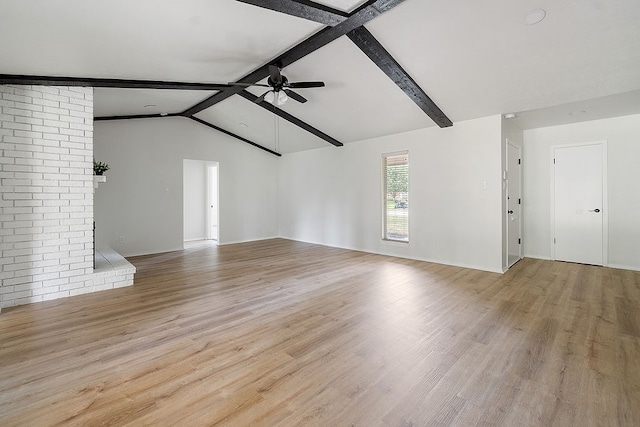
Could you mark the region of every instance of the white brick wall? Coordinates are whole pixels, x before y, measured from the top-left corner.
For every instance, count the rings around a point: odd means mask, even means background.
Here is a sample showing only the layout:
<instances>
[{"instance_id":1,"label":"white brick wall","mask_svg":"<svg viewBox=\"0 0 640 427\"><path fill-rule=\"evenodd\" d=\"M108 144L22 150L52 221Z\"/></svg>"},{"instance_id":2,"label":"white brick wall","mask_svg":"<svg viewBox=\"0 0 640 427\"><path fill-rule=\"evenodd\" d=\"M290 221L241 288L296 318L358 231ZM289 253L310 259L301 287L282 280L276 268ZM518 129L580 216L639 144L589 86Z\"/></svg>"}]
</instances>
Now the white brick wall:
<instances>
[{"instance_id":1,"label":"white brick wall","mask_svg":"<svg viewBox=\"0 0 640 427\"><path fill-rule=\"evenodd\" d=\"M0 308L69 296L84 288L94 288L93 273L93 171L93 92L91 88L27 86L0 86L0 248Z\"/></svg>"}]
</instances>

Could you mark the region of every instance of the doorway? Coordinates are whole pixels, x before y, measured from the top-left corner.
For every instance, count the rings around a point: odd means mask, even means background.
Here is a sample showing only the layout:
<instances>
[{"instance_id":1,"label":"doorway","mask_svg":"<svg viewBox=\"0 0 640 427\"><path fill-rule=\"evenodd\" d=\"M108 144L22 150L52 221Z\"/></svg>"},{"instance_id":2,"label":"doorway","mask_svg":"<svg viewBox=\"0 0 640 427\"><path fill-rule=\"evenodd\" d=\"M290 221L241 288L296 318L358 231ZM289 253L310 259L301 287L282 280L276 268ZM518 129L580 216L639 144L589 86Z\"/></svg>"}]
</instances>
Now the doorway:
<instances>
[{"instance_id":1,"label":"doorway","mask_svg":"<svg viewBox=\"0 0 640 427\"><path fill-rule=\"evenodd\" d=\"M521 169L521 148L507 140L507 181L507 265L509 268L522 258L521 230L522 222Z\"/></svg>"},{"instance_id":2,"label":"doorway","mask_svg":"<svg viewBox=\"0 0 640 427\"><path fill-rule=\"evenodd\" d=\"M183 241L189 243L199 242L217 244L219 239L218 182L218 163L206 161L183 159Z\"/></svg>"},{"instance_id":3,"label":"doorway","mask_svg":"<svg viewBox=\"0 0 640 427\"><path fill-rule=\"evenodd\" d=\"M607 265L607 218L608 210L606 204L606 140L597 142L555 146L551 147L551 249L552 259L594 265Z\"/></svg>"},{"instance_id":4,"label":"doorway","mask_svg":"<svg viewBox=\"0 0 640 427\"><path fill-rule=\"evenodd\" d=\"M207 222L207 238L210 240L218 241L219 237L219 219L218 204L219 200L218 193L218 163L214 164L209 164L207 167Z\"/></svg>"}]
</instances>

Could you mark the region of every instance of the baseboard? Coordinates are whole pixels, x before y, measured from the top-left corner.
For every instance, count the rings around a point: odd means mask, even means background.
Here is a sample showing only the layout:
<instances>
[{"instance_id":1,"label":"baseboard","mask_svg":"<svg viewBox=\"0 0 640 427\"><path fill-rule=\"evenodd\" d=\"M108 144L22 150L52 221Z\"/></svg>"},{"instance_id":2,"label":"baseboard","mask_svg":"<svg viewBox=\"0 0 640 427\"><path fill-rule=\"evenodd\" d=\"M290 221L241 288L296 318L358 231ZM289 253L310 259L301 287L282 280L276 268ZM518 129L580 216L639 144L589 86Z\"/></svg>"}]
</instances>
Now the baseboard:
<instances>
[{"instance_id":1,"label":"baseboard","mask_svg":"<svg viewBox=\"0 0 640 427\"><path fill-rule=\"evenodd\" d=\"M636 271L640 271L640 266L630 266L626 265L609 263L603 266L609 268L627 270ZM550 257L537 255L526 254L524 257L529 258L545 260L553 261Z\"/></svg>"},{"instance_id":2,"label":"baseboard","mask_svg":"<svg viewBox=\"0 0 640 427\"><path fill-rule=\"evenodd\" d=\"M530 254L525 254L524 253L523 258L530 258L544 260L552 260L551 257L542 255Z\"/></svg>"},{"instance_id":3,"label":"baseboard","mask_svg":"<svg viewBox=\"0 0 640 427\"><path fill-rule=\"evenodd\" d=\"M185 249L181 246L174 249L165 249L149 252L146 251L142 252L134 252L130 253L126 252L119 252L124 258L151 255L178 251L182 251Z\"/></svg>"},{"instance_id":4,"label":"baseboard","mask_svg":"<svg viewBox=\"0 0 640 427\"><path fill-rule=\"evenodd\" d=\"M608 264L607 267L617 269L627 270L636 271L640 271L640 266L630 266L615 264Z\"/></svg>"},{"instance_id":5,"label":"baseboard","mask_svg":"<svg viewBox=\"0 0 640 427\"><path fill-rule=\"evenodd\" d=\"M276 236L272 237L267 237L255 239L240 240L234 241L229 241L221 242L223 241L218 241L218 246L222 246L236 244L245 243L256 242L260 241L276 239L280 238L279 236ZM293 239L289 239L287 240L291 240Z\"/></svg>"},{"instance_id":6,"label":"baseboard","mask_svg":"<svg viewBox=\"0 0 640 427\"><path fill-rule=\"evenodd\" d=\"M497 269L492 269L482 266L472 265L470 264L456 263L440 260L413 256L409 256L385 252L343 246L331 245L310 241L290 238L281 236L282 239L317 245L354 251L386 256L398 258L414 260L436 264L445 265L476 270L500 274L504 273L501 268ZM407 245L403 243L397 243L401 245Z\"/></svg>"}]
</instances>

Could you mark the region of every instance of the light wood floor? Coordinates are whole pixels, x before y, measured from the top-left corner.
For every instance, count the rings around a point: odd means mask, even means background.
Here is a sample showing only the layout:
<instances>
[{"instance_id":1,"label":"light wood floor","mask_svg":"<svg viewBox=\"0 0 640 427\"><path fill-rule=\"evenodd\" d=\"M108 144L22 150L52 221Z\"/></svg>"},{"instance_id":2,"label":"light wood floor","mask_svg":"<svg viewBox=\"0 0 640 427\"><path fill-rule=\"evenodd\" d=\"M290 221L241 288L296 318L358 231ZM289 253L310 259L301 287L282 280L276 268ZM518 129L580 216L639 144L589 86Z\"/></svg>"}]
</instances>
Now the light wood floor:
<instances>
[{"instance_id":1,"label":"light wood floor","mask_svg":"<svg viewBox=\"0 0 640 427\"><path fill-rule=\"evenodd\" d=\"M220 247L207 247L130 259L138 269L135 286L4 310L0 316L0 426L79 425L119 425L190 426L210 425L429 426L433 425L580 426L640 426L640 273L526 258L504 275L324 247L278 239Z\"/></svg>"}]
</instances>

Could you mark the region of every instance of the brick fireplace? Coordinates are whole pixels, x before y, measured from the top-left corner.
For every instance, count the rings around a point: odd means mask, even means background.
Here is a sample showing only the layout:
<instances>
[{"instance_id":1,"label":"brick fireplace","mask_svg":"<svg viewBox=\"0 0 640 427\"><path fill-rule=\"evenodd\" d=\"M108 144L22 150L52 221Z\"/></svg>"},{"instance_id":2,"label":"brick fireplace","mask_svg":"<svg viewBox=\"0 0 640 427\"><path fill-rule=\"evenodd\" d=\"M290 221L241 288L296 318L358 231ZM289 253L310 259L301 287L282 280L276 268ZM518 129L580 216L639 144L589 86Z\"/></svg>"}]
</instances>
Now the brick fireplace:
<instances>
[{"instance_id":1,"label":"brick fireplace","mask_svg":"<svg viewBox=\"0 0 640 427\"><path fill-rule=\"evenodd\" d=\"M100 268L94 271L93 236L93 88L74 87L16 86L0 85L0 178L1 188L0 211L0 248L2 255L0 263L0 308L65 297L132 284L135 268L112 250L106 256L98 254Z\"/></svg>"}]
</instances>

